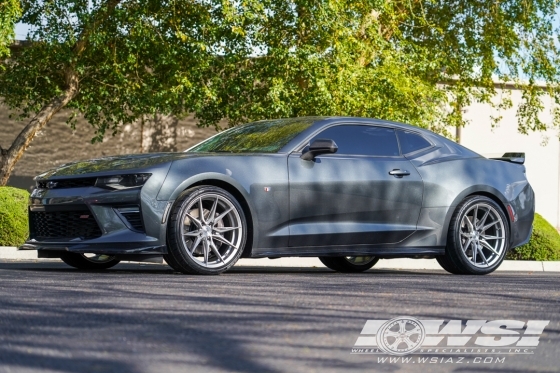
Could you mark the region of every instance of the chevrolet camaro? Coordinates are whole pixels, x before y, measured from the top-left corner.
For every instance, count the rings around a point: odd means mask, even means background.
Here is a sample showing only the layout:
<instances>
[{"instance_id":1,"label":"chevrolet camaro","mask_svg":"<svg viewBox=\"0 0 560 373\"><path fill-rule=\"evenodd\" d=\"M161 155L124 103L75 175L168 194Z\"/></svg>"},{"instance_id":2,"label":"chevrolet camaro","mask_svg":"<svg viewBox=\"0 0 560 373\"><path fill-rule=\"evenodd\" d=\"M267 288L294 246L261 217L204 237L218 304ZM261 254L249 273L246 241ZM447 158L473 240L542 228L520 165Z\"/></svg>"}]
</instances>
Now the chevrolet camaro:
<instances>
[{"instance_id":1,"label":"chevrolet camaro","mask_svg":"<svg viewBox=\"0 0 560 373\"><path fill-rule=\"evenodd\" d=\"M38 250L38 257L60 258L69 265L84 270L97 270L111 267L122 261L165 261L176 271L195 274L219 274L231 268L240 258L317 257L329 268L343 272L358 272L368 270L381 258L435 258L444 269L455 274L488 274L502 263L507 251L527 242L531 235L534 212L534 193L526 177L523 154L505 154L502 158L488 159L433 132L405 124L373 119L344 117L303 117L253 122L223 131L183 152L125 155L68 163L39 175L29 201L30 237L20 249Z\"/></svg>"}]
</instances>

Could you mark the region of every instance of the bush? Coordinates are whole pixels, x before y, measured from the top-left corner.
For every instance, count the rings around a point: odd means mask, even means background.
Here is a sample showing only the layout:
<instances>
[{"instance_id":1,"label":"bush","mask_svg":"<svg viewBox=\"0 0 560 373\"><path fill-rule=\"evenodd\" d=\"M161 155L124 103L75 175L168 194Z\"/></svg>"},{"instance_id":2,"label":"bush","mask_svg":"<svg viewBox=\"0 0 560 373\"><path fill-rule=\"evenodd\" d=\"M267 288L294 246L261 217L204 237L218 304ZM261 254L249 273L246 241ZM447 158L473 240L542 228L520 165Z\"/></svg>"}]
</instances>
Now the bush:
<instances>
[{"instance_id":1,"label":"bush","mask_svg":"<svg viewBox=\"0 0 560 373\"><path fill-rule=\"evenodd\" d=\"M28 202L29 194L26 190L9 187L0 187L0 246L18 246L24 243L28 236Z\"/></svg>"},{"instance_id":2,"label":"bush","mask_svg":"<svg viewBox=\"0 0 560 373\"><path fill-rule=\"evenodd\" d=\"M556 229L539 214L535 214L534 225L533 232L529 242L526 244L508 252L506 259L521 260L526 260L549 261L560 260L560 234Z\"/></svg>"}]
</instances>

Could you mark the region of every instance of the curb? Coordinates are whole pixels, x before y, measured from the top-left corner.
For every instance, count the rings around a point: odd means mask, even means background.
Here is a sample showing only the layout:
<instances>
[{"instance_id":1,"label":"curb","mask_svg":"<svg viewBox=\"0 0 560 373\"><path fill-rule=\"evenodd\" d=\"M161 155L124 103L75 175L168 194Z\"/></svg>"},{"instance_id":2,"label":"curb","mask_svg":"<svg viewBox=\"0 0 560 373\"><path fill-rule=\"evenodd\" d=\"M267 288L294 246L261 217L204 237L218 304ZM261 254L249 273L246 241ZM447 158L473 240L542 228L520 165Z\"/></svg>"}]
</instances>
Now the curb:
<instances>
[{"instance_id":1,"label":"curb","mask_svg":"<svg viewBox=\"0 0 560 373\"><path fill-rule=\"evenodd\" d=\"M317 257L288 257L287 258L271 259L266 258L254 259L240 259L235 266L244 267L294 267L298 268L315 267L325 267ZM374 269L409 270L443 270L439 265L436 260L430 259L414 259L403 258L399 259L382 259L375 265ZM560 261L521 261L505 260L496 271L513 271L536 272L560 272ZM0 260L27 260L50 261L59 259L38 259L36 250L23 250L19 251L16 247L0 247Z\"/></svg>"}]
</instances>

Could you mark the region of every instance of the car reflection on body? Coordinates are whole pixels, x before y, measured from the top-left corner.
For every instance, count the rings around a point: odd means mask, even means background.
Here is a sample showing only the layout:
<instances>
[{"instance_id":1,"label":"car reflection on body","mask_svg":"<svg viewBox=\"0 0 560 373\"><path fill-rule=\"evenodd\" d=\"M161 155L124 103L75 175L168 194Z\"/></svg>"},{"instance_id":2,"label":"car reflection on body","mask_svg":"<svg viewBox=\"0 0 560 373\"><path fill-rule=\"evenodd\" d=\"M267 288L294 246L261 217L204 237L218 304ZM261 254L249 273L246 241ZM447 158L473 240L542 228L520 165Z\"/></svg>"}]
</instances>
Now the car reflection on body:
<instances>
[{"instance_id":1,"label":"car reflection on body","mask_svg":"<svg viewBox=\"0 0 560 373\"><path fill-rule=\"evenodd\" d=\"M56 257L79 269L104 269L115 265L121 260L141 261L162 258L177 271L198 274L219 274L231 268L239 258L286 257L318 257L329 268L346 273L368 270L381 258L435 258L446 271L457 274L488 274L499 266L508 250L527 242L530 236L534 212L534 193L527 180L522 160L510 157L494 160L488 159L430 131L407 125L374 119L342 117L304 117L253 122L224 131L181 153L138 154L103 158L67 164L39 175L29 206L30 238L21 248L38 250L39 257Z\"/></svg>"}]
</instances>

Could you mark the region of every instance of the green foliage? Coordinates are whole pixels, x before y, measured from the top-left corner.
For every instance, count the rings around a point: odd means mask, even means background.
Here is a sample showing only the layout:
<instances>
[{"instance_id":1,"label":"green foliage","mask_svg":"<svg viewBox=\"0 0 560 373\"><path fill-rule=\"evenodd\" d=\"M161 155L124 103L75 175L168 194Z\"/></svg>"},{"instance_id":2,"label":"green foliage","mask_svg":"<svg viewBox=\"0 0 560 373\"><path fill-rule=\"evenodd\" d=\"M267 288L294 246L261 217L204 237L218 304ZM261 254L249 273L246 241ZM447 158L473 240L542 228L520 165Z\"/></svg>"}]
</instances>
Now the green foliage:
<instances>
[{"instance_id":1,"label":"green foliage","mask_svg":"<svg viewBox=\"0 0 560 373\"><path fill-rule=\"evenodd\" d=\"M153 113L184 115L194 112L203 125L215 125L224 118L230 126L253 120L310 115L342 115L375 117L406 122L442 132L445 125L464 125L460 109L476 100L502 108L512 106L507 96L500 102L493 101L496 91L494 80L516 83L523 91L523 102L518 111L519 131L542 130L546 126L538 117L544 95L551 94L556 103L560 102L558 34L554 20L559 8L559 0L363 0L291 0L201 1L122 0L68 0L41 2L24 0L22 21L32 26L32 44L16 56L0 76L0 94L11 108L20 110L23 117L31 117L65 89L70 71L79 75L80 92L67 106L80 113L97 129L96 141L101 141L106 131L116 133L121 125ZM553 111L555 124L560 126L560 111ZM537 87L542 81L547 89Z\"/></svg>"},{"instance_id":2,"label":"green foliage","mask_svg":"<svg viewBox=\"0 0 560 373\"><path fill-rule=\"evenodd\" d=\"M10 55L9 45L13 42L14 34L14 27L15 23L21 14L20 4L19 0L0 0L0 58Z\"/></svg>"},{"instance_id":3,"label":"green foliage","mask_svg":"<svg viewBox=\"0 0 560 373\"><path fill-rule=\"evenodd\" d=\"M521 260L526 260L549 261L560 260L560 235L557 230L540 215L535 213L534 228L530 241L526 244L508 252L506 259Z\"/></svg>"},{"instance_id":4,"label":"green foliage","mask_svg":"<svg viewBox=\"0 0 560 373\"><path fill-rule=\"evenodd\" d=\"M24 243L28 236L28 203L29 193L25 190L9 187L0 187L0 246L18 246Z\"/></svg>"}]
</instances>

